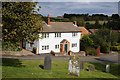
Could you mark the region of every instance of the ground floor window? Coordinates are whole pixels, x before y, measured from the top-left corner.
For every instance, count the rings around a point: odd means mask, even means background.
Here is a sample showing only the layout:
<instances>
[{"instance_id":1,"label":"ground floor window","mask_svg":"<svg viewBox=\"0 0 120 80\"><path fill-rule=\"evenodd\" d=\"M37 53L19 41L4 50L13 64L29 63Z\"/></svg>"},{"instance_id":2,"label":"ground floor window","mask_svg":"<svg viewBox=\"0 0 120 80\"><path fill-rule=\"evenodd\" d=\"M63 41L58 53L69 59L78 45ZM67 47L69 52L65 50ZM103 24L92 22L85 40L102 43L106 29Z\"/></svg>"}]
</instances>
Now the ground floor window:
<instances>
[{"instance_id":1,"label":"ground floor window","mask_svg":"<svg viewBox=\"0 0 120 80\"><path fill-rule=\"evenodd\" d=\"M59 49L59 44L57 45L55 45L55 49Z\"/></svg>"},{"instance_id":2,"label":"ground floor window","mask_svg":"<svg viewBox=\"0 0 120 80\"><path fill-rule=\"evenodd\" d=\"M49 45L44 45L46 46L42 46L42 50L49 50Z\"/></svg>"},{"instance_id":3,"label":"ground floor window","mask_svg":"<svg viewBox=\"0 0 120 80\"><path fill-rule=\"evenodd\" d=\"M72 47L77 47L77 43L72 43Z\"/></svg>"}]
</instances>

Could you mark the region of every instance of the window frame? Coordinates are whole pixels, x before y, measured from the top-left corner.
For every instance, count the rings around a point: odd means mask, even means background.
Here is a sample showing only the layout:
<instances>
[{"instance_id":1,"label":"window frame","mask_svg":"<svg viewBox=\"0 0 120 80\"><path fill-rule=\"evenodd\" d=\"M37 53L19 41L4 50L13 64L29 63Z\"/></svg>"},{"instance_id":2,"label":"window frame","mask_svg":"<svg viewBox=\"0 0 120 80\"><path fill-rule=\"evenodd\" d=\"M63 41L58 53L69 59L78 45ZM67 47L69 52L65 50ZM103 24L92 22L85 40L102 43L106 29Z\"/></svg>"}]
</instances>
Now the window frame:
<instances>
[{"instance_id":1,"label":"window frame","mask_svg":"<svg viewBox=\"0 0 120 80\"><path fill-rule=\"evenodd\" d=\"M42 45L42 50L49 50L49 45Z\"/></svg>"},{"instance_id":2,"label":"window frame","mask_svg":"<svg viewBox=\"0 0 120 80\"><path fill-rule=\"evenodd\" d=\"M59 49L59 44L57 44L56 46L55 44L55 49Z\"/></svg>"},{"instance_id":3,"label":"window frame","mask_svg":"<svg viewBox=\"0 0 120 80\"><path fill-rule=\"evenodd\" d=\"M77 32L72 32L72 37L76 37L78 34Z\"/></svg>"},{"instance_id":4,"label":"window frame","mask_svg":"<svg viewBox=\"0 0 120 80\"><path fill-rule=\"evenodd\" d=\"M72 48L77 47L77 43L72 43Z\"/></svg>"},{"instance_id":5,"label":"window frame","mask_svg":"<svg viewBox=\"0 0 120 80\"><path fill-rule=\"evenodd\" d=\"M61 37L61 33L55 33L55 38Z\"/></svg>"},{"instance_id":6,"label":"window frame","mask_svg":"<svg viewBox=\"0 0 120 80\"><path fill-rule=\"evenodd\" d=\"M49 38L49 33L44 33L43 37L45 38Z\"/></svg>"}]
</instances>

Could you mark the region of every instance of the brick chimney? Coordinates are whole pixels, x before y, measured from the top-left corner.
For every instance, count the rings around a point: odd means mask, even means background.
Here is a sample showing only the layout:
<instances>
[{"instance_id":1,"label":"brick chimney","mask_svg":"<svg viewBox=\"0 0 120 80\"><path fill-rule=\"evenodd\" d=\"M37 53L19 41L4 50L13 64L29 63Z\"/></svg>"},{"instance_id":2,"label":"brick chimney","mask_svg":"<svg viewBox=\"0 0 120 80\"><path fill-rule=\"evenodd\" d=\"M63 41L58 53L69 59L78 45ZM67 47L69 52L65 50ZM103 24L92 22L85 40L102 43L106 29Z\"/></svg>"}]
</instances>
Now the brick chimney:
<instances>
[{"instance_id":1,"label":"brick chimney","mask_svg":"<svg viewBox=\"0 0 120 80\"><path fill-rule=\"evenodd\" d=\"M50 25L50 22L49 13L48 16L47 24Z\"/></svg>"},{"instance_id":2,"label":"brick chimney","mask_svg":"<svg viewBox=\"0 0 120 80\"><path fill-rule=\"evenodd\" d=\"M77 21L75 21L73 22L74 26L77 26Z\"/></svg>"}]
</instances>

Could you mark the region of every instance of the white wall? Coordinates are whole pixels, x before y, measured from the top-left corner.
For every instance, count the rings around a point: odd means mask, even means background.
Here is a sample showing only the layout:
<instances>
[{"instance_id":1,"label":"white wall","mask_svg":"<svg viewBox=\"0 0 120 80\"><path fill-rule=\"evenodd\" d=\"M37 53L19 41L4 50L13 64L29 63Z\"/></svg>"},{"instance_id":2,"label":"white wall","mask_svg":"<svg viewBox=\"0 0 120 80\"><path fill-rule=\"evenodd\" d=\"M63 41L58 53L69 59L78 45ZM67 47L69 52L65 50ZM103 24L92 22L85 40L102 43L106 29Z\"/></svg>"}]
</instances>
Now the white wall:
<instances>
[{"instance_id":1,"label":"white wall","mask_svg":"<svg viewBox=\"0 0 120 80\"><path fill-rule=\"evenodd\" d=\"M55 52L60 52L60 42L64 39L68 40L70 43L70 48L69 49L74 52L79 52L80 50L80 43L81 33L79 32L78 31L77 36L73 37L72 38L72 33L61 33L61 37L55 37L55 33L49 33L49 38L42 38L44 39L39 38L39 40L34 42L34 45L33 43L32 48L29 43L26 43L26 49L30 51L32 51L34 47L36 47L38 51L38 54L46 53L50 53L51 49L52 50ZM42 50L42 46L46 46L44 45L49 45L49 50ZM77 43L77 47L72 47L72 43ZM58 45L59 43L59 49L55 49L55 45ZM42 35L43 34L39 34L40 38Z\"/></svg>"},{"instance_id":2,"label":"white wall","mask_svg":"<svg viewBox=\"0 0 120 80\"><path fill-rule=\"evenodd\" d=\"M33 51L33 49L35 46L38 50L38 41L34 41L34 43L31 47L30 44L31 43L26 42L26 49L25 47L26 50Z\"/></svg>"},{"instance_id":3,"label":"white wall","mask_svg":"<svg viewBox=\"0 0 120 80\"><path fill-rule=\"evenodd\" d=\"M48 53L52 50L55 52L60 52L60 42L64 39L68 40L70 43L70 50L74 52L79 52L80 50L80 43L81 33L79 32L78 31L77 36L73 37L72 38L72 33L61 33L61 37L55 37L55 33L49 33L49 38L47 38L39 39L39 40L38 44L39 42L38 49L38 53L40 54L44 53ZM42 50L42 46L44 46L45 45L49 45L49 50ZM72 47L72 43L77 43L77 47ZM55 49L55 45L56 45L59 44L59 49ZM41 33L40 36L41 38Z\"/></svg>"}]
</instances>

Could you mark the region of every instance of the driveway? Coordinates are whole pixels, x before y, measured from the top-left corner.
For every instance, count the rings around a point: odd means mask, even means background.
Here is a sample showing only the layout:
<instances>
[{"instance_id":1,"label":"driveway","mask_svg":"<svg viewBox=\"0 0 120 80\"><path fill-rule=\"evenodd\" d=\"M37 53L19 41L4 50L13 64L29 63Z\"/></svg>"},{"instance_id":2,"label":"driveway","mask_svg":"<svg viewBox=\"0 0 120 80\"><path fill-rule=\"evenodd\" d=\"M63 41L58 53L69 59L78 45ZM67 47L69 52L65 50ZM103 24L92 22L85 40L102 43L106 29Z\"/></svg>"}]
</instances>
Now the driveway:
<instances>
[{"instance_id":1,"label":"driveway","mask_svg":"<svg viewBox=\"0 0 120 80\"><path fill-rule=\"evenodd\" d=\"M118 57L119 55L120 57L120 54L115 53L113 54L103 54L99 56L87 56L81 57L83 56L78 57L80 58L80 60L87 62L97 62L110 63L116 63L120 62L120 61L117 60L119 60ZM50 54L42 54L40 55L35 55L23 56L19 57L11 56L2 56L2 58L9 58L18 59L31 60L44 60L44 57ZM71 56L54 56L50 55L52 59L52 60L61 61L68 61L70 57Z\"/></svg>"}]
</instances>

